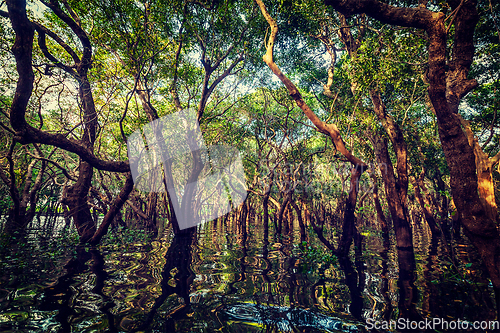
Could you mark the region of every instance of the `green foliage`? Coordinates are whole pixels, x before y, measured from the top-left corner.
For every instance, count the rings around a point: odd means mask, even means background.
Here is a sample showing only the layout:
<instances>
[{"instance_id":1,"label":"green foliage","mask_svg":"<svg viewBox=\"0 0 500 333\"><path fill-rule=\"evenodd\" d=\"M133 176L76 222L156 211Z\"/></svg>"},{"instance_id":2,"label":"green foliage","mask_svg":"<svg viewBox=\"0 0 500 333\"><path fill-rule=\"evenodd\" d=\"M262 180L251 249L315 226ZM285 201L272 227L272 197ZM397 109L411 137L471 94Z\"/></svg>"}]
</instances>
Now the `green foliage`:
<instances>
[{"instance_id":1,"label":"green foliage","mask_svg":"<svg viewBox=\"0 0 500 333\"><path fill-rule=\"evenodd\" d=\"M306 261L305 266L310 270L314 268L320 268L324 272L325 269L329 268L330 265L338 264L338 260L336 256L326 251L321 247L319 248L311 246L308 242L304 241L300 244L300 248L303 254Z\"/></svg>"}]
</instances>

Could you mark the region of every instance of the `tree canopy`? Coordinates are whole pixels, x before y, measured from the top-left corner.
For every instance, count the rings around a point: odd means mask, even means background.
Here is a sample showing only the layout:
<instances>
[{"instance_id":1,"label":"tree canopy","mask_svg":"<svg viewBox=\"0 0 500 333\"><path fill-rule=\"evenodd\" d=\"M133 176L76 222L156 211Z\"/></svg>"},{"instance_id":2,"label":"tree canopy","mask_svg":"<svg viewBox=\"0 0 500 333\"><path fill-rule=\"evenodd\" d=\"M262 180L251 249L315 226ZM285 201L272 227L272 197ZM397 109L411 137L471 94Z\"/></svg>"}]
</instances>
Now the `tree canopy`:
<instances>
[{"instance_id":1,"label":"tree canopy","mask_svg":"<svg viewBox=\"0 0 500 333\"><path fill-rule=\"evenodd\" d=\"M145 0L139 1L7 0L0 5L0 155L0 215L5 217L3 233L9 237L24 233L37 217L51 210L76 227L81 243L98 244L110 229L122 225L161 234L169 224L176 235L188 232L179 229L173 209L172 194L134 190L126 144L131 133L162 117L186 109L194 108L205 140L208 145L224 144L237 147L243 157L249 198L236 211L242 214L252 205L262 212L264 226L272 223L278 235L288 226L282 221L296 213L304 238L308 225L328 251L340 257L347 257L365 219L384 232L394 231L400 271L407 281L415 280L415 213L434 235L441 235L451 244L450 230L461 230L478 251L493 286L500 296L500 246L498 201L500 162L500 33L499 4L490 0L404 1L357 0L257 1L190 0L184 1ZM166 187L173 185L167 176L169 165L164 162ZM187 165L202 160L194 151ZM189 179L198 177L194 167ZM411 315L410 305L403 308ZM187 208L195 210L199 202Z\"/></svg>"}]
</instances>

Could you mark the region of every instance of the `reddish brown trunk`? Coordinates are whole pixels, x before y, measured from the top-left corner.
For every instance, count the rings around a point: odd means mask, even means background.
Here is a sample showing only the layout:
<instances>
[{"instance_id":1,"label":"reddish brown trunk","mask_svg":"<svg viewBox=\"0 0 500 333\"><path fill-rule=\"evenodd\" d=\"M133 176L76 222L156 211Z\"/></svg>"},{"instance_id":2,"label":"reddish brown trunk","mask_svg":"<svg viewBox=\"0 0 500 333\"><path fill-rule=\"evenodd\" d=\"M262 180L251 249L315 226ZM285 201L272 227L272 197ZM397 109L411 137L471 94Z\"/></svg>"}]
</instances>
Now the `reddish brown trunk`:
<instances>
[{"instance_id":1,"label":"reddish brown trunk","mask_svg":"<svg viewBox=\"0 0 500 333\"><path fill-rule=\"evenodd\" d=\"M376 0L324 0L325 4L330 5L345 15L364 13L384 23L427 30L428 39L428 62L429 66L427 76L429 85L428 94L436 115L440 140L450 172L450 186L461 224L467 236L478 250L481 256L496 290L500 292L500 236L495 222L498 218L498 212L494 213L495 219L491 218L487 208L479 196L478 174L476 170L474 151L468 141L457 115L460 102L465 95L477 86L477 80L468 80L468 73L474 57L474 31L479 18L476 9L477 1L450 1L450 8L456 11L453 17L454 31L451 59L447 60L448 46L448 30L445 25L445 14L431 11L424 6L413 8L396 7Z\"/></svg>"},{"instance_id":2,"label":"reddish brown trunk","mask_svg":"<svg viewBox=\"0 0 500 333\"><path fill-rule=\"evenodd\" d=\"M409 215L406 197L406 188L402 188L400 182L396 179L387 148L387 143L385 139L379 137L374 139L374 144L375 152L385 186L386 196L390 212L392 217L396 238L398 253L398 261L400 266L400 270L404 270L403 275L413 275L416 267L413 248L412 237L412 232L409 220Z\"/></svg>"},{"instance_id":3,"label":"reddish brown trunk","mask_svg":"<svg viewBox=\"0 0 500 333\"><path fill-rule=\"evenodd\" d=\"M477 173L479 197L486 211L487 216L492 220L496 222L498 217L498 208L496 203L493 178L492 177L492 173L493 169L500 159L500 153L491 158L483 151L470 127L470 123L459 116L459 117L464 128L468 139L469 145L473 148Z\"/></svg>"},{"instance_id":4,"label":"reddish brown trunk","mask_svg":"<svg viewBox=\"0 0 500 333\"><path fill-rule=\"evenodd\" d=\"M431 41L429 49L429 62L434 65L430 67L429 76L430 80L429 95L437 116L440 139L450 171L450 186L452 190L453 200L456 206L461 224L464 228L465 233L478 250L484 262L494 286L500 289L500 238L495 221L488 216L488 210L483 204L478 192L479 188L474 151L469 144L467 137L461 127L460 119L456 114L458 106L454 99L446 100L448 95L461 97L476 85L466 80L459 80L460 74L456 73L459 69L447 76L445 72L446 44L444 20L444 15L439 15L428 29L428 33ZM457 18L460 21L463 14L471 15L471 10L475 13L475 4L471 2L466 2L463 7L468 7L458 11ZM472 39L461 44L468 44L473 51ZM449 75L454 80L451 85ZM475 19L474 24L467 29L473 30Z\"/></svg>"},{"instance_id":5,"label":"reddish brown trunk","mask_svg":"<svg viewBox=\"0 0 500 333\"><path fill-rule=\"evenodd\" d=\"M92 237L96 230L96 226L92 217L89 206L87 202L87 198L91 184L93 172L93 168L86 162L81 161L79 168L79 175L76 183L68 187L66 191L65 196L62 201L62 203L67 205L69 209L69 216L72 218L79 235L81 243L87 243Z\"/></svg>"},{"instance_id":6,"label":"reddish brown trunk","mask_svg":"<svg viewBox=\"0 0 500 333\"><path fill-rule=\"evenodd\" d=\"M391 141L396 157L396 162L397 178L388 152L386 140L380 137L373 138L375 153L386 189L386 196L393 221L396 236L398 252L398 261L401 275L402 274L411 280L415 273L416 266L413 247L413 239L408 208L408 177L407 146L400 128L391 115L387 112L379 92L375 90L370 90L370 97L374 106L374 111L381 122L387 134Z\"/></svg>"},{"instance_id":7,"label":"reddish brown trunk","mask_svg":"<svg viewBox=\"0 0 500 333\"><path fill-rule=\"evenodd\" d=\"M382 208L378 194L378 187L377 180L375 175L375 171L374 169L371 173L372 180L374 184L373 187L373 199L377 215L377 220L384 235L384 237L388 236L388 230L389 230L386 218Z\"/></svg>"},{"instance_id":8,"label":"reddish brown trunk","mask_svg":"<svg viewBox=\"0 0 500 333\"><path fill-rule=\"evenodd\" d=\"M359 180L363 171L356 168L352 168L351 172L350 189L349 194L347 198L346 203L344 210L344 218L342 230L342 234L340 242L338 251L341 256L346 256L349 252L350 246L354 236L355 232L355 225L356 219L355 214L355 210L359 188Z\"/></svg>"},{"instance_id":9,"label":"reddish brown trunk","mask_svg":"<svg viewBox=\"0 0 500 333\"><path fill-rule=\"evenodd\" d=\"M297 105L320 132L329 136L336 148L352 165L353 173L356 177L351 179L351 191L346 201L346 209L344 217L344 228L341 242L342 252L346 253L347 244L351 243L354 230L355 217L354 212L357 199L357 190L359 179L367 167L366 163L352 154L345 145L338 127L334 124L329 124L321 120L311 109L303 99L298 89L293 83L280 69L274 61L273 57L274 45L278 31L278 26L276 22L269 14L264 4L261 0L256 1L263 15L271 28L269 39L266 43L266 53L263 57L264 61L272 71L280 80L284 84L290 95L294 100ZM319 237L326 246L332 249L332 246L329 242L325 243L322 233L316 224L315 230ZM348 239L349 235L352 238Z\"/></svg>"},{"instance_id":10,"label":"reddish brown trunk","mask_svg":"<svg viewBox=\"0 0 500 333\"><path fill-rule=\"evenodd\" d=\"M492 167L489 163L485 163L486 161L478 159L477 163L478 175L478 179L479 195L485 209L488 217L493 221L497 222L498 216L498 209L495 197L494 184L492 176Z\"/></svg>"},{"instance_id":11,"label":"reddish brown trunk","mask_svg":"<svg viewBox=\"0 0 500 333\"><path fill-rule=\"evenodd\" d=\"M474 150L469 143L457 115L460 102L465 95L477 86L477 80L468 80L468 73L474 57L474 31L479 18L476 9L477 1L450 1L451 9L456 11L453 18L454 29L453 44L451 59L447 62L448 42L447 29L445 25L445 14L433 12L422 6L415 8L405 8L395 7L376 0L349 0L345 1L335 0L325 0L325 4L332 6L346 15L364 13L384 23L427 30L428 39L428 62L429 66L427 76L429 85L428 94L437 118L439 135L450 172L450 185L454 202L466 234L480 253L495 288L500 291L500 236L495 222L498 218L498 212L493 220L479 196L478 174L476 170Z\"/></svg>"},{"instance_id":12,"label":"reddish brown trunk","mask_svg":"<svg viewBox=\"0 0 500 333\"><path fill-rule=\"evenodd\" d=\"M419 178L411 177L414 188L416 198L420 205L424 214L425 221L426 221L433 235L438 235L441 233L437 222L432 211L432 207L434 207L433 203L429 200L426 191L425 185L423 181L423 174Z\"/></svg>"}]
</instances>

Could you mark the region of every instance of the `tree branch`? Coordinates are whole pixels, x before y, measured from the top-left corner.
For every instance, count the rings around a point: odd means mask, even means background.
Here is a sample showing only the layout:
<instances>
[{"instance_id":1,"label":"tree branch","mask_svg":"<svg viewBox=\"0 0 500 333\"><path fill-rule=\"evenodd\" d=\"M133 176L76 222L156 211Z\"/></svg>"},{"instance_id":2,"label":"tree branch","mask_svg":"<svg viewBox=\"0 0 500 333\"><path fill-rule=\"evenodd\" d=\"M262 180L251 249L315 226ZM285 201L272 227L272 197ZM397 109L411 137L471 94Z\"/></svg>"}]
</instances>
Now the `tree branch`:
<instances>
[{"instance_id":1,"label":"tree branch","mask_svg":"<svg viewBox=\"0 0 500 333\"><path fill-rule=\"evenodd\" d=\"M52 164L62 171L62 172L67 178L71 180L75 181L78 179L76 179L70 175L68 171L58 163L49 159L39 156L37 156L31 153L27 150L26 149L26 153L32 157L39 160L47 162Z\"/></svg>"},{"instance_id":2,"label":"tree branch","mask_svg":"<svg viewBox=\"0 0 500 333\"><path fill-rule=\"evenodd\" d=\"M364 170L367 166L363 161L356 157L346 148L341 136L340 132L335 124L328 124L320 120L304 101L299 91L289 78L285 76L274 62L273 57L273 50L278 31L278 27L274 19L269 14L262 0L256 0L257 3L261 11L271 28L271 32L268 40L266 44L266 53L263 57L264 61L278 78L279 78L286 87L289 93L299 107L321 133L329 135L337 149L340 152L354 165L359 166Z\"/></svg>"},{"instance_id":3,"label":"tree branch","mask_svg":"<svg viewBox=\"0 0 500 333\"><path fill-rule=\"evenodd\" d=\"M330 6L347 16L364 13L378 20L388 24L406 27L412 27L426 29L432 21L433 16L441 14L439 13L435 13L423 7L411 8L403 8L397 7L375 0L324 0L324 4Z\"/></svg>"},{"instance_id":4,"label":"tree branch","mask_svg":"<svg viewBox=\"0 0 500 333\"><path fill-rule=\"evenodd\" d=\"M37 32L42 32L46 34L52 38L55 41L71 56L75 63L75 64L80 62L81 61L79 57L73 49L66 43L56 34L52 31L41 24L37 22L33 22L34 27Z\"/></svg>"}]
</instances>

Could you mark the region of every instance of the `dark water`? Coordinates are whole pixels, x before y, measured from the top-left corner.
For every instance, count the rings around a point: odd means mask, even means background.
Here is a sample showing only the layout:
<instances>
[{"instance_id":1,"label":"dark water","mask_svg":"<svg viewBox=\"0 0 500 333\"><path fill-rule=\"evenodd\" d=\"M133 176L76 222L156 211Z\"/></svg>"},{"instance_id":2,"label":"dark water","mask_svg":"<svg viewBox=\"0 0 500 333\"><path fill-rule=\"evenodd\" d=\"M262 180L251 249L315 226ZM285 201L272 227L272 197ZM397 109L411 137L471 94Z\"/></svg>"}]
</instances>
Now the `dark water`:
<instances>
[{"instance_id":1,"label":"dark water","mask_svg":"<svg viewBox=\"0 0 500 333\"><path fill-rule=\"evenodd\" d=\"M302 244L298 230L276 239L271 229L266 243L262 226L250 223L246 228L229 223L204 223L193 237L172 237L168 231L158 240L146 240L136 232L113 235L102 246L95 248L71 246L71 237L60 238L58 243L45 242L37 237L17 245L3 248L0 276L0 332L354 332L365 332L367 320L397 320L400 313L414 313L421 318L443 318L449 320L495 320L495 306L491 288L482 275L477 257L465 241L447 249L438 238L433 240L422 230L413 230L417 236L417 267L415 287L411 288L399 279L395 249L374 230L363 228L364 247L348 260L340 260L330 255L311 232ZM414 302L407 308L402 300L409 295L414 295ZM456 260L449 260L448 251L454 251Z\"/></svg>"}]
</instances>

